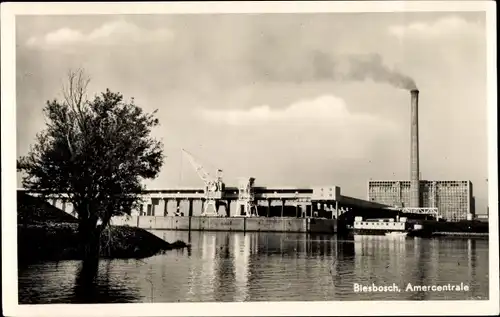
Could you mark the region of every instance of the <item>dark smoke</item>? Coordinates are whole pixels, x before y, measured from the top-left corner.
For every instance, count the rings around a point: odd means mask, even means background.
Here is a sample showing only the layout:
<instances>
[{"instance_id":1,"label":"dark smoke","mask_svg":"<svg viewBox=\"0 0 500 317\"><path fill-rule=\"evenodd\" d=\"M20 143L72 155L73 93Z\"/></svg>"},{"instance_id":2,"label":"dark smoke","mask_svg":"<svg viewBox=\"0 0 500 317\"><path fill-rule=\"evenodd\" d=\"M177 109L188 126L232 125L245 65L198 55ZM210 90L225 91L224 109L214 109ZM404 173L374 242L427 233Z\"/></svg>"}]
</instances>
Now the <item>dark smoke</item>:
<instances>
[{"instance_id":1,"label":"dark smoke","mask_svg":"<svg viewBox=\"0 0 500 317\"><path fill-rule=\"evenodd\" d=\"M350 81L362 81L370 79L376 82L389 84L395 87L408 90L417 89L416 83L412 78L397 71L384 64L383 60L379 54L362 54L339 56L335 57L319 52L315 52L313 56L315 72L318 76L324 79L328 78L333 80Z\"/></svg>"},{"instance_id":2,"label":"dark smoke","mask_svg":"<svg viewBox=\"0 0 500 317\"><path fill-rule=\"evenodd\" d=\"M356 56L349 56L348 59L349 69L346 79L351 80L359 80L372 79L373 81L390 84L395 87L408 90L417 89L416 85L413 79L399 72L389 68L388 66L384 65L382 58L377 54L370 54L372 55Z\"/></svg>"},{"instance_id":3,"label":"dark smoke","mask_svg":"<svg viewBox=\"0 0 500 317\"><path fill-rule=\"evenodd\" d=\"M255 57L251 64L251 72L259 78L269 81L302 83L304 82L329 80L338 81L357 81L372 80L379 83L385 83L397 88L409 90L416 89L416 83L412 78L384 64L383 60L379 54L360 54L334 55L330 53L319 50L303 51L302 52L291 49L284 52L283 48L273 47L273 50L268 50L265 56Z\"/></svg>"}]
</instances>

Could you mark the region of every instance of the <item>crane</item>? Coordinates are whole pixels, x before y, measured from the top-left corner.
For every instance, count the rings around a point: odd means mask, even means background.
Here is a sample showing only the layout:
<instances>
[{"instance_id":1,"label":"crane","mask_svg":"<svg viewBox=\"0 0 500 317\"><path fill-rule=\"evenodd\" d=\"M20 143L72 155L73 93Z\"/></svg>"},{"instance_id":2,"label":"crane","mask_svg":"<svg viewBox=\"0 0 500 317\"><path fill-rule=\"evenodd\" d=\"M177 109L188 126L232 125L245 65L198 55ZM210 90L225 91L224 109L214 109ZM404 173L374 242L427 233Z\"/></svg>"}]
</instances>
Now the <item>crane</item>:
<instances>
[{"instance_id":1,"label":"crane","mask_svg":"<svg viewBox=\"0 0 500 317\"><path fill-rule=\"evenodd\" d=\"M251 177L240 177L239 180L239 193L238 197L237 204L238 215L246 217L250 217L259 216L257 206L255 202L254 185L255 178Z\"/></svg>"},{"instance_id":2,"label":"crane","mask_svg":"<svg viewBox=\"0 0 500 317\"><path fill-rule=\"evenodd\" d=\"M218 201L222 198L222 194L224 189L224 184L222 180L222 169L217 169L215 177L211 176L204 168L201 164L197 162L193 155L184 149L182 151L189 161L195 170L199 177L205 184L204 191L206 201L205 202L204 207L202 211L202 216L219 216L218 209Z\"/></svg>"}]
</instances>

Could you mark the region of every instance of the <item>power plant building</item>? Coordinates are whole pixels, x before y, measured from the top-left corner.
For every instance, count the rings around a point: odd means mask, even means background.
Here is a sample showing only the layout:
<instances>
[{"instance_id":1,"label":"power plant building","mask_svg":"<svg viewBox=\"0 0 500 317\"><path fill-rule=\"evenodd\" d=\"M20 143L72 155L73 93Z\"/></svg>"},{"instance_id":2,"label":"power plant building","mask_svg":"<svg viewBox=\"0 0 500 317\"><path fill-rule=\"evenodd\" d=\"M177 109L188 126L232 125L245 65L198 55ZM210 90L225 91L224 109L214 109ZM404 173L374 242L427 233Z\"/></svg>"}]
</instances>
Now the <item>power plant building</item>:
<instances>
[{"instance_id":1,"label":"power plant building","mask_svg":"<svg viewBox=\"0 0 500 317\"><path fill-rule=\"evenodd\" d=\"M420 180L418 207L427 208L438 208L439 215L449 221L456 221L468 219L474 216L475 212L472 181L432 181ZM396 207L414 207L414 201L412 201L412 193L416 192L412 190L410 181L368 181L368 201L389 205Z\"/></svg>"},{"instance_id":2,"label":"power plant building","mask_svg":"<svg viewBox=\"0 0 500 317\"><path fill-rule=\"evenodd\" d=\"M410 123L410 179L402 181L368 181L368 200L371 202L392 206L396 208L436 208L440 216L449 221L456 221L468 219L472 219L475 214L475 201L473 196L472 183L469 181L436 181L420 180L419 147L419 89L412 89L410 92L410 114L411 118Z\"/></svg>"}]
</instances>

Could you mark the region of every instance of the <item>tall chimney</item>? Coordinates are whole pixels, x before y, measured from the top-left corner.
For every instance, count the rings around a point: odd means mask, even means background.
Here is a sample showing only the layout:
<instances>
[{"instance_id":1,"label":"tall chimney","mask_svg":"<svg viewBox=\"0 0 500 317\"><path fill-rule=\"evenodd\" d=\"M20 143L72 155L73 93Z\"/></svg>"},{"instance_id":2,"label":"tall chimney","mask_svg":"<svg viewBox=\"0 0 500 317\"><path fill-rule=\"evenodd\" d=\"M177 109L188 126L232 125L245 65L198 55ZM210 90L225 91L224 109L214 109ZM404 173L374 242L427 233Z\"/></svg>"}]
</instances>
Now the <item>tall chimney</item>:
<instances>
[{"instance_id":1,"label":"tall chimney","mask_svg":"<svg viewBox=\"0 0 500 317\"><path fill-rule=\"evenodd\" d=\"M411 150L410 159L411 163L410 170L410 207L420 207L420 199L419 168L419 151L418 128L418 105L419 91L415 89L411 91Z\"/></svg>"}]
</instances>

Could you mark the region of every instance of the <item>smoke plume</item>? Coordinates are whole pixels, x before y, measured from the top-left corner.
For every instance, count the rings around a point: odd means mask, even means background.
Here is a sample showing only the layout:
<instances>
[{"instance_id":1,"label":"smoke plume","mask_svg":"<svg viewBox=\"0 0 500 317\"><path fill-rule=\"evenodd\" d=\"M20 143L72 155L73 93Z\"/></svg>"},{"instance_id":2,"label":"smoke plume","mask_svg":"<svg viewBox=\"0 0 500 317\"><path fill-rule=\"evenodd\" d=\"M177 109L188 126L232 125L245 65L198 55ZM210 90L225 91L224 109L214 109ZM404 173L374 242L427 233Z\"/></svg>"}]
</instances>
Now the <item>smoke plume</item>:
<instances>
[{"instance_id":1,"label":"smoke plume","mask_svg":"<svg viewBox=\"0 0 500 317\"><path fill-rule=\"evenodd\" d=\"M379 54L356 54L336 55L322 50L296 51L291 49L285 51L283 48L272 47L276 50L268 50L266 55L259 58L254 57L253 63L251 63L252 72L259 78L269 81L280 82L290 82L299 83L311 81L333 80L334 81L357 81L372 80L378 83L384 83L400 89L411 90L417 88L415 82L412 78L385 64L382 58Z\"/></svg>"},{"instance_id":2,"label":"smoke plume","mask_svg":"<svg viewBox=\"0 0 500 317\"><path fill-rule=\"evenodd\" d=\"M348 59L349 71L345 74L343 74L347 80L361 80L370 79L376 82L385 83L389 84L395 87L408 90L417 89L415 81L410 77L390 68L386 65L384 65L382 58L377 54L367 55L349 56Z\"/></svg>"},{"instance_id":3,"label":"smoke plume","mask_svg":"<svg viewBox=\"0 0 500 317\"><path fill-rule=\"evenodd\" d=\"M408 90L417 89L415 81L410 77L384 64L382 57L378 54L352 54L341 56L333 56L319 52L314 53L313 62L317 76L326 79L345 81L357 81L372 80L379 83L385 83L397 88Z\"/></svg>"}]
</instances>

